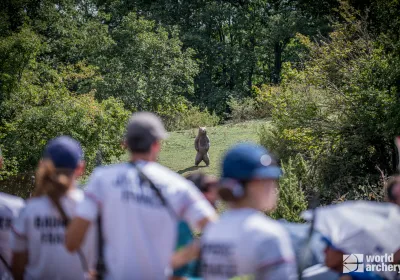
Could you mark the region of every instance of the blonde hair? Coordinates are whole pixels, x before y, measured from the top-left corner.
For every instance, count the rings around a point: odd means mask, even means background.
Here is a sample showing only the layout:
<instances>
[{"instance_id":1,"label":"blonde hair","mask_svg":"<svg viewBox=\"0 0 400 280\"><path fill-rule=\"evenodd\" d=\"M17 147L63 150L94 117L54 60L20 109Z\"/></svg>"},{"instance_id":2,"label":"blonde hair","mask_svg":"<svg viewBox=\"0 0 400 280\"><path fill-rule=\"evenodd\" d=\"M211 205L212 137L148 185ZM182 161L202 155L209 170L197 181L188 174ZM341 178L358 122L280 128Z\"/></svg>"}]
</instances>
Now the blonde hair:
<instances>
[{"instance_id":1,"label":"blonde hair","mask_svg":"<svg viewBox=\"0 0 400 280\"><path fill-rule=\"evenodd\" d=\"M57 208L61 215L64 221L68 221L68 218L62 208L60 202L60 198L68 191L72 184L72 176L75 170L71 169L59 169L55 167L52 161L48 159L44 159L40 163L36 172L35 184L35 188L34 192L32 196L35 197L46 195L50 198Z\"/></svg>"}]
</instances>

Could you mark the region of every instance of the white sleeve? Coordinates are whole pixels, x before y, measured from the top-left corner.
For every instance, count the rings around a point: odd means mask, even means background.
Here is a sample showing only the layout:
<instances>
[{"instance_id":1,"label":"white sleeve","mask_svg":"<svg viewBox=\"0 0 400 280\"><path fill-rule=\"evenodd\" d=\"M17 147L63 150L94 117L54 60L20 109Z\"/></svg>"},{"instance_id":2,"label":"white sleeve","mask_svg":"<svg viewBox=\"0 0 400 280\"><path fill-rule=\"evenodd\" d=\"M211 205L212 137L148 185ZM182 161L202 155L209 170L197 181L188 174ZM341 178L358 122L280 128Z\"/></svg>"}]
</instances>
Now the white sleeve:
<instances>
[{"instance_id":1,"label":"white sleeve","mask_svg":"<svg viewBox=\"0 0 400 280\"><path fill-rule=\"evenodd\" d=\"M26 207L20 211L18 218L14 219L12 226L11 241L10 239L11 244L10 244L12 252L23 252L28 250L28 224L29 220L28 211L26 211Z\"/></svg>"},{"instance_id":2,"label":"white sleeve","mask_svg":"<svg viewBox=\"0 0 400 280\"><path fill-rule=\"evenodd\" d=\"M258 275L257 279L290 279L296 275L296 263L294 254L291 245L290 239L283 233L285 235L277 236L270 236L262 241L257 247L256 252L256 259L258 266Z\"/></svg>"},{"instance_id":3,"label":"white sleeve","mask_svg":"<svg viewBox=\"0 0 400 280\"><path fill-rule=\"evenodd\" d=\"M185 190L184 197L182 205L183 205L182 209L180 212L182 219L189 223L192 228L197 229L197 223L202 219L208 217L212 217L216 214L215 210L200 191L194 186L189 184Z\"/></svg>"},{"instance_id":4,"label":"white sleeve","mask_svg":"<svg viewBox=\"0 0 400 280\"><path fill-rule=\"evenodd\" d=\"M103 198L102 191L101 179L99 170L95 170L90 177L86 188L85 189L85 196L82 202L77 206L76 216L82 218L91 222L94 222L98 215L98 210L102 203Z\"/></svg>"}]
</instances>

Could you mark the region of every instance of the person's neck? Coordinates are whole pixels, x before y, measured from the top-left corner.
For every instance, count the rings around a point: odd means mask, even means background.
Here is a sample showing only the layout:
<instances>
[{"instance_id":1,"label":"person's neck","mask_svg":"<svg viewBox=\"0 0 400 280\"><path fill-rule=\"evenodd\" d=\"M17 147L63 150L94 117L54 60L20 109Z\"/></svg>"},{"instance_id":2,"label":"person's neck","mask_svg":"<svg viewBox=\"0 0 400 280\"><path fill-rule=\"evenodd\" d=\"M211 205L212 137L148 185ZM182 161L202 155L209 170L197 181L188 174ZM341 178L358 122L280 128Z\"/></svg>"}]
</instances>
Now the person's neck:
<instances>
[{"instance_id":1,"label":"person's neck","mask_svg":"<svg viewBox=\"0 0 400 280\"><path fill-rule=\"evenodd\" d=\"M150 161L150 162L154 161L153 156L150 154L132 154L131 156L131 160L132 162L141 161Z\"/></svg>"}]
</instances>

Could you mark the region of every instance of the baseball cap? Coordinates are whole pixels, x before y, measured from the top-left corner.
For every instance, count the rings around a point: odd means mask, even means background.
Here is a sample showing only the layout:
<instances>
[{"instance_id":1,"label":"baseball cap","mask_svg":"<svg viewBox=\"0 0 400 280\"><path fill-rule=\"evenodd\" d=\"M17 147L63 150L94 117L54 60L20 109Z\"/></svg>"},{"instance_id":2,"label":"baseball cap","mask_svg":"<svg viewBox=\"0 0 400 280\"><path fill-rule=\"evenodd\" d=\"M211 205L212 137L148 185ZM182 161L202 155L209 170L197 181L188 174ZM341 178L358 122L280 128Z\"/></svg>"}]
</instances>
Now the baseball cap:
<instances>
[{"instance_id":1,"label":"baseball cap","mask_svg":"<svg viewBox=\"0 0 400 280\"><path fill-rule=\"evenodd\" d=\"M61 136L50 140L46 146L43 154L43 158L51 160L56 168L75 169L83 158L83 152L80 143L74 139L68 136Z\"/></svg>"},{"instance_id":2,"label":"baseball cap","mask_svg":"<svg viewBox=\"0 0 400 280\"><path fill-rule=\"evenodd\" d=\"M154 141L163 139L167 138L168 135L160 118L154 114L149 112L139 112L133 114L130 119L128 124L125 138L128 142L130 144L134 142L135 146L140 147L147 147L151 145Z\"/></svg>"},{"instance_id":3,"label":"baseball cap","mask_svg":"<svg viewBox=\"0 0 400 280\"><path fill-rule=\"evenodd\" d=\"M222 168L222 179L227 178L241 181L255 179L278 179L283 173L271 154L262 146L251 143L242 143L235 146L228 151L223 159Z\"/></svg>"}]
</instances>

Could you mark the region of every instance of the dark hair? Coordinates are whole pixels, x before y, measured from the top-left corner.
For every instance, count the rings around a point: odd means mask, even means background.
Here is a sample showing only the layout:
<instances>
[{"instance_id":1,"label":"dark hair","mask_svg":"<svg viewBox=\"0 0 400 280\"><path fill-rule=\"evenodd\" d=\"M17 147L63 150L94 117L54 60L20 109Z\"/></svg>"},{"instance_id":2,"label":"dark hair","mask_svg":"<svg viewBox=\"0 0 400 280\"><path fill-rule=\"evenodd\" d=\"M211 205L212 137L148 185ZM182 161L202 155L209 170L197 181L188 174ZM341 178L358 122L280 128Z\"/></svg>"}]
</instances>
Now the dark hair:
<instances>
[{"instance_id":1,"label":"dark hair","mask_svg":"<svg viewBox=\"0 0 400 280\"><path fill-rule=\"evenodd\" d=\"M154 138L154 141L144 141L144 139L140 137L128 137L126 140L126 142L127 146L132 153L145 153L150 152L151 147L155 140Z\"/></svg>"},{"instance_id":2,"label":"dark hair","mask_svg":"<svg viewBox=\"0 0 400 280\"><path fill-rule=\"evenodd\" d=\"M203 173L197 172L199 173L193 173L186 176L186 179L192 181L199 190L203 193L208 192L212 183L206 180L209 175L207 175Z\"/></svg>"},{"instance_id":3,"label":"dark hair","mask_svg":"<svg viewBox=\"0 0 400 280\"><path fill-rule=\"evenodd\" d=\"M390 178L385 185L385 200L391 202L397 202L395 201L399 198L395 197L395 196L393 192L394 188L397 184L400 184L400 176L395 176L391 178Z\"/></svg>"},{"instance_id":4,"label":"dark hair","mask_svg":"<svg viewBox=\"0 0 400 280\"><path fill-rule=\"evenodd\" d=\"M235 196L232 190L233 189L221 187L218 191L218 194L220 198L224 201L229 202L237 202L239 201L247 195L247 190L246 185L248 182L247 180L243 180L241 181L237 181L237 183L243 190L243 195L239 197Z\"/></svg>"},{"instance_id":5,"label":"dark hair","mask_svg":"<svg viewBox=\"0 0 400 280\"><path fill-rule=\"evenodd\" d=\"M75 170L69 169L57 169L54 165L51 160L47 159L43 159L36 172L36 176L35 181L36 185L34 190L33 197L39 197L37 196L47 195L53 202L59 211L64 221L69 220L65 213L62 209L60 202L60 198L67 192L70 186L70 181L73 174Z\"/></svg>"}]
</instances>

